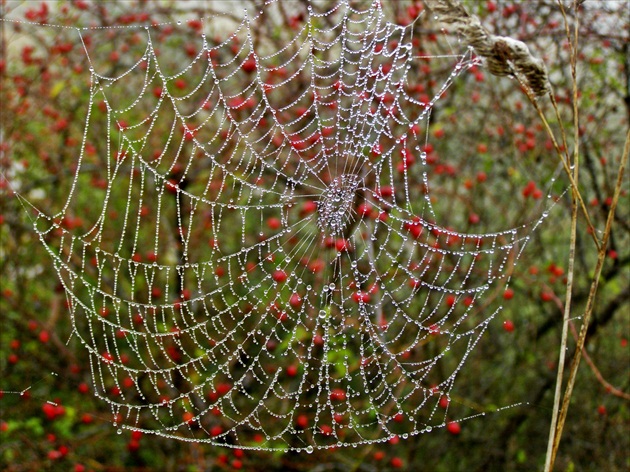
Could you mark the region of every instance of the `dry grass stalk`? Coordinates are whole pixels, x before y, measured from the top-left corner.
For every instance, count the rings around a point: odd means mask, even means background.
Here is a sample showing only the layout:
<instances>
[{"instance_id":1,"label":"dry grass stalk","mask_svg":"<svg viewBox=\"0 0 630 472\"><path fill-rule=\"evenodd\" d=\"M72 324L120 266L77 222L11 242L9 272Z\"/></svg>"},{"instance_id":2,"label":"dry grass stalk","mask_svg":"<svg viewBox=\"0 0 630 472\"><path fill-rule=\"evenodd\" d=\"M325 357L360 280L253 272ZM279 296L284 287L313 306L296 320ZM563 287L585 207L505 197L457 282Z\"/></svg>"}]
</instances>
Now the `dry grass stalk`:
<instances>
[{"instance_id":1,"label":"dry grass stalk","mask_svg":"<svg viewBox=\"0 0 630 472\"><path fill-rule=\"evenodd\" d=\"M493 74L499 76L513 76L519 78L537 97L547 94L550 90L547 72L543 61L532 56L526 44L512 38L490 34L481 24L477 17L469 13L458 0L426 0L425 4L435 13L442 22L454 25L457 32L462 35L468 45L474 48L478 55L485 59L489 71Z\"/></svg>"}]
</instances>

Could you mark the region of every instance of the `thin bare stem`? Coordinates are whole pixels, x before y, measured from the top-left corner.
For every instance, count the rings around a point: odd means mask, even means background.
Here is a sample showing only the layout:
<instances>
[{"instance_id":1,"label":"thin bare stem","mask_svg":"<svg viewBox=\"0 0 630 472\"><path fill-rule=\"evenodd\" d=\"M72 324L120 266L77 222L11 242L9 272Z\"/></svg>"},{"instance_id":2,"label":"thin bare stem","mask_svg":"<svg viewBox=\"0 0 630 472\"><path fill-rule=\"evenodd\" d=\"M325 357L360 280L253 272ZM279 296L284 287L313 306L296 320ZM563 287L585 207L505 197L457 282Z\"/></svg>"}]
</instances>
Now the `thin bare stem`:
<instances>
[{"instance_id":1,"label":"thin bare stem","mask_svg":"<svg viewBox=\"0 0 630 472\"><path fill-rule=\"evenodd\" d=\"M548 446L546 458L545 471L551 471L553 466L553 460L552 455L555 433L557 425L560 400L562 395L562 381L564 374L564 370L569 322L571 310L571 303L573 284L575 253L577 229L577 222L578 208L576 194L578 193L573 188L572 195L572 205L571 226L566 291L563 316L563 325L561 337L556 384L550 429Z\"/></svg>"},{"instance_id":2,"label":"thin bare stem","mask_svg":"<svg viewBox=\"0 0 630 472\"><path fill-rule=\"evenodd\" d=\"M573 138L574 144L572 164L573 168L572 179L572 209L569 254L568 270L566 288L562 330L559 352L558 368L556 380L556 384L548 444L545 462L545 472L552 472L559 442L559 436L564 422L564 418L559 422L559 410L564 372L565 359L567 347L572 298L574 269L577 234L578 200L579 192L579 115L577 71L577 57L579 22L577 14L577 2L573 3L576 14L574 36L572 41L568 21L562 2L559 1L560 7L564 20L567 36L571 49L571 73L573 85L573 118L574 134ZM571 165L567 149L567 164ZM566 173L571 176L571 171Z\"/></svg>"},{"instance_id":3,"label":"thin bare stem","mask_svg":"<svg viewBox=\"0 0 630 472\"><path fill-rule=\"evenodd\" d=\"M626 139L619 167L616 185L614 194L608 214L604 233L598 255L597 262L584 314L584 320L581 328L566 387L558 420L553 436L553 446L550 454L547 459L548 466L545 467L545 471L552 472L564 425L582 354L590 320L593 310L602 270L605 262L607 245L614 219L614 215L621 191L622 184L630 150L630 129L626 134Z\"/></svg>"}]
</instances>

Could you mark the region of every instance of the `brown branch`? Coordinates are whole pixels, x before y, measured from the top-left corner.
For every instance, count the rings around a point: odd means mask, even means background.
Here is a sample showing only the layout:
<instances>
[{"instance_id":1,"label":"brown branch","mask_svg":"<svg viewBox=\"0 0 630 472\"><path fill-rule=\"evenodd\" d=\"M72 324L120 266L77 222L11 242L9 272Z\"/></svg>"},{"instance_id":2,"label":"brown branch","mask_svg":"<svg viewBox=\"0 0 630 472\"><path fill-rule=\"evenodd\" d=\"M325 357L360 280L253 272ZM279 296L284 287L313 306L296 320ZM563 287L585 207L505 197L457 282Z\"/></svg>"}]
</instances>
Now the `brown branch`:
<instances>
[{"instance_id":1,"label":"brown branch","mask_svg":"<svg viewBox=\"0 0 630 472\"><path fill-rule=\"evenodd\" d=\"M599 382L605 389L609 393L613 395L630 401L630 394L629 394L618 389L608 382L604 378L600 371L592 360L585 349L582 354L586 363L588 364L596 378ZM574 323L571 320L570 324L571 330L573 337L577 342L578 336L577 330Z\"/></svg>"}]
</instances>

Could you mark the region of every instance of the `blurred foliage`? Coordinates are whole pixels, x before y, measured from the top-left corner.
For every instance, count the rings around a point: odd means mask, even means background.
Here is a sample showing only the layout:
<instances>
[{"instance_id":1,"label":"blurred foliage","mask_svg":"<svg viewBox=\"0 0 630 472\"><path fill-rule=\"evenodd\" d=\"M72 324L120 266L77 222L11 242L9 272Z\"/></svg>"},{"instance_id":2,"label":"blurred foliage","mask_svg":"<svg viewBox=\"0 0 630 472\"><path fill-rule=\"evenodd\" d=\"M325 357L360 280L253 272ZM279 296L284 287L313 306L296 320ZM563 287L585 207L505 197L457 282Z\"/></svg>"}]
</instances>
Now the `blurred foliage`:
<instances>
[{"instance_id":1,"label":"blurred foliage","mask_svg":"<svg viewBox=\"0 0 630 472\"><path fill-rule=\"evenodd\" d=\"M49 258L32 229L28 210L13 196L13 187L53 214L70 183L83 129L88 90L86 57L73 29L48 29L2 21L0 185L0 318L0 464L4 470L137 470L350 470L521 471L541 469L545 457L561 326L570 219L569 186L541 122L516 81L492 77L481 66L459 77L433 111L430 141L433 147L431 191L437 214L461 231L489 231L517 221L529 221L547 208L547 194L557 200L548 219L537 229L514 271L510 292L493 294L504 307L466 363L451 394L449 416L453 421L480 414L454 428L444 428L408 440L309 454L232 450L115 431L108 406L92 396L89 369L80 345L73 340L63 292ZM630 393L629 364L630 207L627 172L586 349L590 361L582 364L558 457L557 471L629 470L630 466L630 415L628 399L610 393L603 380L626 394ZM596 229L603 230L630 115L630 65L628 7L624 2L584 2L579 12L580 49L578 53L580 126L581 190ZM556 2L549 0L526 2L469 0L466 4L491 32L524 40L534 55L545 59L568 136L573 134L570 57L563 18ZM4 16L36 23L109 25L188 21L189 35L162 35L159 46L175 68L198 33L192 20L206 13L194 3L129 1L3 2ZM382 1L385 9L398 24L414 24L414 47L419 56L440 54L458 47L458 38L446 35L419 3ZM576 329L588 294L596 251L584 224L579 222L573 313ZM100 57L107 57L113 75L135 51L132 35L97 36ZM418 94L429 94L453 66L420 58L414 73L420 86ZM558 136L559 128L547 97L539 101ZM290 27L270 34L280 43L292 32ZM304 16L287 13L287 25L299 25ZM573 27L576 11L567 7L569 27ZM80 196L89 207L91 195ZM47 194L36 192L46 185Z\"/></svg>"}]
</instances>

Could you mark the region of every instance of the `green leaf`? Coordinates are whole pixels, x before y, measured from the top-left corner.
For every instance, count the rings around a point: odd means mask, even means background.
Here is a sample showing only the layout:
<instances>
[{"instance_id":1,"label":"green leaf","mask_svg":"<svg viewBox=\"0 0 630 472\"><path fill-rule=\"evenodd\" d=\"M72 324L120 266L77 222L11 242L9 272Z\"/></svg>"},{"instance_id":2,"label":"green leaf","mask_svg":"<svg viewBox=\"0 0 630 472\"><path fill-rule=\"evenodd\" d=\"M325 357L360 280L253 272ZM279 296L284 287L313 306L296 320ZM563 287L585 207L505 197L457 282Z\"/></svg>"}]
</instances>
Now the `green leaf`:
<instances>
[{"instance_id":1,"label":"green leaf","mask_svg":"<svg viewBox=\"0 0 630 472\"><path fill-rule=\"evenodd\" d=\"M51 89L50 93L50 97L55 99L66 86L66 83L63 81L59 81L54 84Z\"/></svg>"}]
</instances>

